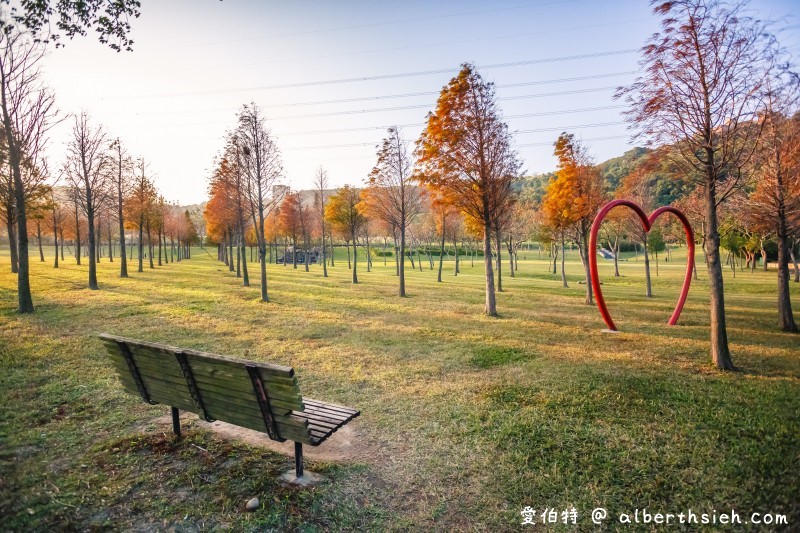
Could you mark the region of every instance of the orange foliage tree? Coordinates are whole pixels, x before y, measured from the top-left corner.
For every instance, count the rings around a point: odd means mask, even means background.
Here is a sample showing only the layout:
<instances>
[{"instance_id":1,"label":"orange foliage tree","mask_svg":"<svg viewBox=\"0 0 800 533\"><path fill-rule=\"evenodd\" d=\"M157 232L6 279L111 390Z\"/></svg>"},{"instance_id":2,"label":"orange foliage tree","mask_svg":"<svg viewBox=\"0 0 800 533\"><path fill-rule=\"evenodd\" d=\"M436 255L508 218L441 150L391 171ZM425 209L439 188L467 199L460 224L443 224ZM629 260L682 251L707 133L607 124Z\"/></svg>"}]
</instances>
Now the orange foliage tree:
<instances>
[{"instance_id":1,"label":"orange foliage tree","mask_svg":"<svg viewBox=\"0 0 800 533\"><path fill-rule=\"evenodd\" d=\"M476 222L483 230L485 277L485 314L497 317L494 274L492 263L492 231L499 215L507 210L515 197L511 186L519 171L520 165L517 155L511 147L511 136L498 108L493 84L485 81L472 65L464 64L460 72L442 89L435 111L428 114L426 126L417 143L418 170L416 177L419 182L435 190L445 201Z\"/></svg>"},{"instance_id":2,"label":"orange foliage tree","mask_svg":"<svg viewBox=\"0 0 800 533\"><path fill-rule=\"evenodd\" d=\"M590 276L588 254L597 252L588 248L589 234L594 217L604 201L602 189L602 181L598 170L592 163L583 144L576 140L572 134L562 133L556 142L554 153L558 159L556 178L550 182L541 206L551 225L560 233L562 244L562 280L565 287L567 286L564 270L564 243L567 233L578 246L585 273L586 287L586 304L591 304L593 300Z\"/></svg>"},{"instance_id":3,"label":"orange foliage tree","mask_svg":"<svg viewBox=\"0 0 800 533\"><path fill-rule=\"evenodd\" d=\"M334 232L353 242L352 284L358 284L357 269L357 237L367 220L365 215L359 207L360 199L358 191L353 187L346 185L335 194L330 197L325 208L325 217Z\"/></svg>"}]
</instances>

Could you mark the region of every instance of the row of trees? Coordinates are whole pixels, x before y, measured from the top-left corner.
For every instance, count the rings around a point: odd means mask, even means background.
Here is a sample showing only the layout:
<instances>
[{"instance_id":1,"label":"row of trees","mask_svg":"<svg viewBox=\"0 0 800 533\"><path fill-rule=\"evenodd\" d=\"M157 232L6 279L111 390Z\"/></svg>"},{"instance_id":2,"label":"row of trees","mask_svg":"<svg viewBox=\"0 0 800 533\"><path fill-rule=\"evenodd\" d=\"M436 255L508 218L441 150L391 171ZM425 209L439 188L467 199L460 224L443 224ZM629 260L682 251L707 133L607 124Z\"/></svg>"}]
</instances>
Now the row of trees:
<instances>
[{"instance_id":1,"label":"row of trees","mask_svg":"<svg viewBox=\"0 0 800 533\"><path fill-rule=\"evenodd\" d=\"M0 218L6 227L11 251L11 271L18 274L19 312L33 312L29 275L29 237L34 236L38 242L40 260L44 261L42 228L53 236L55 268L64 257L65 238L73 245L76 260L80 265L83 247L88 261L88 287L98 289L97 262L101 254L101 235L105 231L109 259L114 260L113 246L119 244L120 277L127 277L126 231L138 232L139 272L143 267L143 257L149 255L153 267L154 242L157 243L159 264L174 257L177 245L178 261L188 253L188 244L197 238L194 226L187 213L179 213L159 195L143 160L134 161L125 151L122 143L109 137L102 127L93 125L87 113L72 116L72 128L62 164L55 172L51 171L43 154L47 133L54 124L64 120L55 110L53 94L41 83L38 65L44 53L42 44L4 24L0 36L0 108L3 113L0 136ZM168 258L162 251L168 240L172 251ZM145 234L150 252L143 252Z\"/></svg>"},{"instance_id":2,"label":"row of trees","mask_svg":"<svg viewBox=\"0 0 800 533\"><path fill-rule=\"evenodd\" d=\"M108 260L113 261L117 250L121 277L128 277L128 258L133 255L133 243L138 247L138 271L142 273L144 258L148 257L151 269L157 256L158 265L188 257L191 244L198 241L196 229L189 212L169 203L159 194L143 159L135 160L128 155L119 139L110 139L101 126L93 126L88 115L83 113L73 118L72 134L68 142L63 165L55 177L48 176L46 167L26 160L22 165L28 189L25 204L27 219L33 222L23 234L36 238L40 259L44 262L43 231L52 236L55 269L64 258L64 250L67 246L80 266L83 256L88 260L88 288L98 290L97 263L105 253L101 242L105 239ZM23 242L13 196L7 157L0 164L5 178L0 188L0 218L5 224L10 243L12 272L19 273ZM126 251L126 242L132 250Z\"/></svg>"},{"instance_id":3,"label":"row of trees","mask_svg":"<svg viewBox=\"0 0 800 533\"><path fill-rule=\"evenodd\" d=\"M133 42L129 36L131 19L139 16L139 0L123 0L104 5L97 2L90 4L58 3L54 5L47 1L27 2L12 6L9 13L4 6L10 2L5 0L0 3L0 119L2 128L0 146L0 163L6 166L0 191L3 195L2 204L10 238L15 237L18 246L12 248L16 253L12 263L17 271L18 309L19 313L32 313L34 309L30 286L29 267L28 206L45 194L41 187L49 175L43 154L48 132L58 119L53 93L42 82L39 66L47 44L52 42L63 46L62 36L86 35L88 29L92 29L102 43L115 50L130 50Z\"/></svg>"}]
</instances>

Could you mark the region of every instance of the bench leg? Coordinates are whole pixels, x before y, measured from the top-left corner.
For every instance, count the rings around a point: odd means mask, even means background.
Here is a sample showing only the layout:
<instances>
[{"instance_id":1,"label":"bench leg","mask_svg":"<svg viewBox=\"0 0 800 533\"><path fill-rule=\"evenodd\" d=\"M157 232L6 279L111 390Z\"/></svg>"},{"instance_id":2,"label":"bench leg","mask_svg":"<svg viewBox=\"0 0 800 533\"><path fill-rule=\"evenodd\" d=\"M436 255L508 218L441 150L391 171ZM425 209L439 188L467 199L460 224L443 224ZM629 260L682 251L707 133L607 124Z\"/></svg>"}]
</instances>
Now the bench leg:
<instances>
[{"instance_id":1,"label":"bench leg","mask_svg":"<svg viewBox=\"0 0 800 533\"><path fill-rule=\"evenodd\" d=\"M176 407L171 407L173 431L177 438L180 439L181 435L180 420L179 415L179 411Z\"/></svg>"},{"instance_id":2,"label":"bench leg","mask_svg":"<svg viewBox=\"0 0 800 533\"><path fill-rule=\"evenodd\" d=\"M299 442L295 442L295 461L296 477L299 478L303 476L303 454L302 443Z\"/></svg>"}]
</instances>

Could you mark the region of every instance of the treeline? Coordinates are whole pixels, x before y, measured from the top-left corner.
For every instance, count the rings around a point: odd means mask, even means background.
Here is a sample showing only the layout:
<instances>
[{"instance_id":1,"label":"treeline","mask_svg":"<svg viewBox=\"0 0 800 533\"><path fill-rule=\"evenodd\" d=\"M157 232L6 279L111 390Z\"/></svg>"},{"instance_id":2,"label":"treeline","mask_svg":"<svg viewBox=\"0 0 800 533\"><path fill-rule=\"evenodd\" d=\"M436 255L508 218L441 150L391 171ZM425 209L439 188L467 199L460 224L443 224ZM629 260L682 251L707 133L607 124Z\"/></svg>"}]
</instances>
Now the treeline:
<instances>
[{"instance_id":1,"label":"treeline","mask_svg":"<svg viewBox=\"0 0 800 533\"><path fill-rule=\"evenodd\" d=\"M27 192L25 205L28 223L26 234L36 241L40 261L45 262L44 246L52 246L54 269L69 255L80 265L85 260L88 264L88 285L90 289L99 289L96 264L102 259L119 262L121 277L128 277L128 260L137 260L139 273L143 271L145 261L152 268L190 257L190 246L200 241L190 212L168 202L159 193L142 158L135 159L127 154L120 140L110 138L101 126L93 126L88 115L83 113L72 118L74 123L63 164L55 178L45 175L42 168L31 168L28 161L23 162ZM6 228L10 247L12 272L19 273L20 238L7 156L3 157L0 165L5 180L0 188L0 216ZM0 142L0 150L7 155L7 144Z\"/></svg>"},{"instance_id":2,"label":"treeline","mask_svg":"<svg viewBox=\"0 0 800 533\"><path fill-rule=\"evenodd\" d=\"M133 250L126 251L126 242L138 249L138 270L142 271L145 257L153 269L155 256L159 265L188 257L190 244L197 241L197 232L189 214L168 203L158 192L142 158L134 159L128 155L119 139L114 139L99 125L93 124L87 112L63 117L55 110L53 93L41 81L39 65L45 51L43 43L4 23L0 38L0 113L0 219L4 224L9 240L12 272L17 273L19 312L34 311L30 282L29 238L37 240L39 261L45 261L43 240L52 237L54 268L65 259L65 248L80 265L84 258L88 264L88 288L98 289L97 264L103 257L120 262L120 276L128 277L128 258L133 255ZM55 124L67 120L72 126L62 161L54 170L44 156L48 132Z\"/></svg>"}]
</instances>

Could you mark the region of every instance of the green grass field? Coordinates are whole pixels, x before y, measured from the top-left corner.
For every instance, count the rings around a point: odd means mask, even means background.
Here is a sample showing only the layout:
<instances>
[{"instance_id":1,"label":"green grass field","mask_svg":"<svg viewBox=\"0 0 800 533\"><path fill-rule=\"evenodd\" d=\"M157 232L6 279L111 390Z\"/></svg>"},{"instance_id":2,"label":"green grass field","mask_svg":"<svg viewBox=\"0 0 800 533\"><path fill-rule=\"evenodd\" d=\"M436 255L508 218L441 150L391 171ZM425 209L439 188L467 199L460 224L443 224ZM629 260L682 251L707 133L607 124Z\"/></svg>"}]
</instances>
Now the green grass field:
<instances>
[{"instance_id":1,"label":"green grass field","mask_svg":"<svg viewBox=\"0 0 800 533\"><path fill-rule=\"evenodd\" d=\"M393 265L377 260L371 273L359 262L360 285L350 285L346 260L340 257L326 280L316 264L310 273L274 264L268 268L271 303L259 303L257 284L248 289L204 250L194 248L193 259L118 279L118 263L100 262L100 292L86 289L87 268L68 258L57 271L32 254L32 282L36 315L15 314L16 284L5 247L0 259L0 530L120 529L231 530L518 530L523 507L578 510L578 526L534 526L540 530L592 530L590 510L603 506L611 515L601 530L617 530L613 516L645 507L652 512L752 512L785 514L792 530L800 527L800 337L777 331L775 271L725 273L729 334L736 373L721 373L712 368L708 353L708 288L702 267L678 327L666 326L684 270L683 258L661 265L652 300L644 298L643 265L632 260L621 263L622 278L614 279L609 262L601 264L606 299L622 334L607 334L596 308L584 306L579 263L569 257L570 289L565 289L535 252L525 252L516 278L504 274L504 292L498 295L499 318L483 317L482 264L464 261L462 274L454 278L452 262L445 263L444 283L436 283L436 271L407 271L408 299L397 299ZM332 482L305 492L278 485L277 474L291 467L292 458L224 437L189 422L184 441L174 443L165 420L166 406L149 406L123 391L95 335L104 332L296 367L305 395L360 408L362 416L354 422L364 459L339 463L308 462L306 468L325 474ZM258 512L246 513L243 504L255 495L263 502ZM800 284L792 284L793 302L800 316Z\"/></svg>"}]
</instances>

